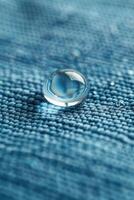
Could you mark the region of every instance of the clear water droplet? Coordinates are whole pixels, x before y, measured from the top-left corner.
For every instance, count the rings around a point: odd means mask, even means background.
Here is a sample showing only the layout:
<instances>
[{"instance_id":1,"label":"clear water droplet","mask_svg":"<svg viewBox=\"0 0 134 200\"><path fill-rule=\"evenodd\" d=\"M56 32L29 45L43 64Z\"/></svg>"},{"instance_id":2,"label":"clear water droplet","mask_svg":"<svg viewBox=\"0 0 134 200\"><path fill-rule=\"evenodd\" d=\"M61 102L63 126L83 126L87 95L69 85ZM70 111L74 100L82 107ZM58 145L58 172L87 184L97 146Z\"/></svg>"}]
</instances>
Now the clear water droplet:
<instances>
[{"instance_id":1,"label":"clear water droplet","mask_svg":"<svg viewBox=\"0 0 134 200\"><path fill-rule=\"evenodd\" d=\"M88 91L87 82L85 78L82 74L75 70L69 69L65 69L63 70L58 70L52 73L48 78L44 86L44 96L47 100L49 102L56 105L66 107L73 106L82 102L86 96Z\"/></svg>"},{"instance_id":2,"label":"clear water droplet","mask_svg":"<svg viewBox=\"0 0 134 200\"><path fill-rule=\"evenodd\" d=\"M81 53L80 52L78 49L73 49L72 52L73 57L75 58L79 58Z\"/></svg>"}]
</instances>

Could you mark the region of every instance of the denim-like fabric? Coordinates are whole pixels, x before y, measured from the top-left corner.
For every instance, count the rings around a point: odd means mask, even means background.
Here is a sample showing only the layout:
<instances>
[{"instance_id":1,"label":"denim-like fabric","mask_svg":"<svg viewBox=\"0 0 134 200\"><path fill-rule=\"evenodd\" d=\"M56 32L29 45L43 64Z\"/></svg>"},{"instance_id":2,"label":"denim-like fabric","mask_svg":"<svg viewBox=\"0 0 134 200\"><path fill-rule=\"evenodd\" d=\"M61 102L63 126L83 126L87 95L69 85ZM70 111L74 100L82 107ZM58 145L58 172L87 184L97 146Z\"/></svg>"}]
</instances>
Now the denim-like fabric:
<instances>
[{"instance_id":1,"label":"denim-like fabric","mask_svg":"<svg viewBox=\"0 0 134 200\"><path fill-rule=\"evenodd\" d=\"M134 200L134 0L0 0L0 200ZM88 80L90 90L87 98L82 104L76 107L67 109L54 106L46 102L43 97L42 88L48 74L55 70L55 69L70 68L76 69L85 74Z\"/></svg>"}]
</instances>

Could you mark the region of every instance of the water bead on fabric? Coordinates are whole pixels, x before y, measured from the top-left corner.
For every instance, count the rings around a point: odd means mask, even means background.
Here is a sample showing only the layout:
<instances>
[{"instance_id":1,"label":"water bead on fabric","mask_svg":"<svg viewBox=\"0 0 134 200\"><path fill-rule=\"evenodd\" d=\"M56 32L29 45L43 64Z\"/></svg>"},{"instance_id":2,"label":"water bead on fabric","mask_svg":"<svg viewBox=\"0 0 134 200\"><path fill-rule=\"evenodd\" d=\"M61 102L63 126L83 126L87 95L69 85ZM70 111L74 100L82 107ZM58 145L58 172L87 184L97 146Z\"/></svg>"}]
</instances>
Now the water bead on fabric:
<instances>
[{"instance_id":1,"label":"water bead on fabric","mask_svg":"<svg viewBox=\"0 0 134 200\"><path fill-rule=\"evenodd\" d=\"M85 78L82 74L75 70L71 69L64 69L60 70L57 70L51 74L45 82L45 84L43 90L44 96L48 102L49 102L55 105L66 107L73 106L78 104L82 102L87 95L88 90L87 83L86 79Z\"/></svg>"}]
</instances>

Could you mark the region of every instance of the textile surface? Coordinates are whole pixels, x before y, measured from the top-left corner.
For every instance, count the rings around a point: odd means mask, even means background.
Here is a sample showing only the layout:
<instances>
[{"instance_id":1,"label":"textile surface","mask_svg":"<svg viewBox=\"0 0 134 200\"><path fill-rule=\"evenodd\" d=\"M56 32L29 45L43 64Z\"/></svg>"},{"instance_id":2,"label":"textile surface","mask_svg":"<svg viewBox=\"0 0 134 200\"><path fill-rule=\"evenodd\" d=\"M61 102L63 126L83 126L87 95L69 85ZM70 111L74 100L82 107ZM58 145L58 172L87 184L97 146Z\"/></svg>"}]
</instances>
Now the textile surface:
<instances>
[{"instance_id":1,"label":"textile surface","mask_svg":"<svg viewBox=\"0 0 134 200\"><path fill-rule=\"evenodd\" d=\"M0 200L134 200L134 0L128 0L43 0L1 0L0 3ZM76 107L66 109L55 106L46 102L43 96L42 88L47 76L56 69L63 69L68 68L76 69L86 76L89 84L89 91L88 96L82 104Z\"/></svg>"}]
</instances>

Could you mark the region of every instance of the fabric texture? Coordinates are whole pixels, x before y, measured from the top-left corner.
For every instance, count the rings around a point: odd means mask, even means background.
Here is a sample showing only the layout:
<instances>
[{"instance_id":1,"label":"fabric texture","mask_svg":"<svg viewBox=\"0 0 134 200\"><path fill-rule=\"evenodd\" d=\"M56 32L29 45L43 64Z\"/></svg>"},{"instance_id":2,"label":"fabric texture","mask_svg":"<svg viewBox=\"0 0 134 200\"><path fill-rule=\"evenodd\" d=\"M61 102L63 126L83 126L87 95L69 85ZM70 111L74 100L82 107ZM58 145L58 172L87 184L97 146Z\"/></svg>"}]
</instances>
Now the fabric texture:
<instances>
[{"instance_id":1,"label":"fabric texture","mask_svg":"<svg viewBox=\"0 0 134 200\"><path fill-rule=\"evenodd\" d=\"M1 0L0 3L0 200L134 200L134 0L128 0L47 0ZM42 88L47 76L56 69L63 69L68 68L76 69L85 75L88 81L90 90L86 99L81 105L71 108L66 109L55 106L46 102L43 96Z\"/></svg>"}]
</instances>

